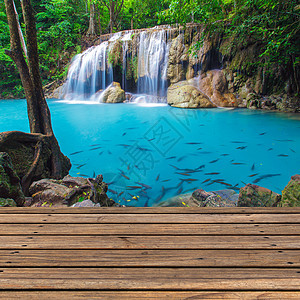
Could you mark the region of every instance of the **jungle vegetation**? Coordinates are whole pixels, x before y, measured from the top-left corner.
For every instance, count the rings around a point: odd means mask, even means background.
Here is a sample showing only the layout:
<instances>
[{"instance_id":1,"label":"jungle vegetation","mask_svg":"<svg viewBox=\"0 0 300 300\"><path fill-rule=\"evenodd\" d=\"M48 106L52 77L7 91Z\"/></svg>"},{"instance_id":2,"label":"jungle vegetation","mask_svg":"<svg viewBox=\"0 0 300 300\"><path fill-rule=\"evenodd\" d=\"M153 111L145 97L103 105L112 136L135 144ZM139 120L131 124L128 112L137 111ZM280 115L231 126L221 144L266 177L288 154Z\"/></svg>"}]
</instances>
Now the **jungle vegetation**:
<instances>
[{"instance_id":1,"label":"jungle vegetation","mask_svg":"<svg viewBox=\"0 0 300 300\"><path fill-rule=\"evenodd\" d=\"M187 1L179 0L51 0L31 0L36 18L38 50L40 59L40 68L43 84L62 79L66 76L68 63L73 55L82 51L82 41L98 35L130 29L146 28L164 24L184 24L193 22L205 24L208 35L218 32L227 37L232 41L233 46L240 47L246 46L249 40L261 43L261 59L266 65L274 63L282 65L286 67L287 72L295 72L294 77L299 79L300 51L300 6L298 0L191 0ZM10 57L5 54L5 50L10 48L9 30L4 3L0 1L0 98L4 98L9 95L20 97L24 96L20 78L13 62ZM19 0L15 0L16 8L18 12L22 30L25 32L24 20L21 11L21 5Z\"/></svg>"}]
</instances>

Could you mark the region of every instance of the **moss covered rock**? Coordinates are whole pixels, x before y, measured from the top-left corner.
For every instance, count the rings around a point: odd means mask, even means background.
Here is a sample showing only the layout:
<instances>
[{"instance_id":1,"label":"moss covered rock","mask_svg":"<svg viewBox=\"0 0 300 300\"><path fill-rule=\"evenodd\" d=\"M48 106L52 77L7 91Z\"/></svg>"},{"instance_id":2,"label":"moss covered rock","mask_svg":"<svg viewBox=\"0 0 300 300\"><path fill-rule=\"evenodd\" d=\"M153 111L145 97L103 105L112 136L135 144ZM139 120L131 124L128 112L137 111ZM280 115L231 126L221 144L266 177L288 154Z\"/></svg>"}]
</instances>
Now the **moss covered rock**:
<instances>
[{"instance_id":1,"label":"moss covered rock","mask_svg":"<svg viewBox=\"0 0 300 300\"><path fill-rule=\"evenodd\" d=\"M15 207L17 206L16 202L12 199L6 198L0 198L0 207Z\"/></svg>"},{"instance_id":2,"label":"moss covered rock","mask_svg":"<svg viewBox=\"0 0 300 300\"><path fill-rule=\"evenodd\" d=\"M240 192L238 201L237 206L242 207L276 207L281 199L281 195L278 194L268 189L255 185L251 184L247 184L246 186L240 189Z\"/></svg>"},{"instance_id":3,"label":"moss covered rock","mask_svg":"<svg viewBox=\"0 0 300 300\"><path fill-rule=\"evenodd\" d=\"M299 207L300 205L300 175L295 175L293 176L292 176L290 181L286 187L284 189L282 193L282 199L279 205L279 206L288 207Z\"/></svg>"},{"instance_id":4,"label":"moss covered rock","mask_svg":"<svg viewBox=\"0 0 300 300\"><path fill-rule=\"evenodd\" d=\"M20 180L13 168L11 160L8 154L4 152L0 152L0 197L6 199L10 199L8 198L15 200L18 206L22 206L25 200L25 197L22 191L20 183Z\"/></svg>"}]
</instances>

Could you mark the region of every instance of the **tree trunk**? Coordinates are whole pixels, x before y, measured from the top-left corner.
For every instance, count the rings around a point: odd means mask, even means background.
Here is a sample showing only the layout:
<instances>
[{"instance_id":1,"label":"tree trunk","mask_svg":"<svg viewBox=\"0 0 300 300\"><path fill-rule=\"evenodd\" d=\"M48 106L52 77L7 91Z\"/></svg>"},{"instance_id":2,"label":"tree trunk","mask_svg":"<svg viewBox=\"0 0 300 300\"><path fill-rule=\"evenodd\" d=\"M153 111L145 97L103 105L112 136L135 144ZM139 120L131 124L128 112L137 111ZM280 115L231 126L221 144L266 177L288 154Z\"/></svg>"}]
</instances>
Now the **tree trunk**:
<instances>
[{"instance_id":1,"label":"tree trunk","mask_svg":"<svg viewBox=\"0 0 300 300\"><path fill-rule=\"evenodd\" d=\"M96 33L97 26L96 26L95 9L95 4L90 4L90 12L89 27L86 35L93 36L94 36L98 33Z\"/></svg>"},{"instance_id":2,"label":"tree trunk","mask_svg":"<svg viewBox=\"0 0 300 300\"><path fill-rule=\"evenodd\" d=\"M13 0L5 0L5 4L10 34L10 41L11 45L10 50L6 50L6 54L12 58L18 69L24 89L27 102L27 107L30 130L31 134L41 134L48 137L51 145L50 149L52 153L51 158L51 176L54 178L60 178L66 174L66 166L70 169L71 165L69 159L62 154L59 146L53 132L50 113L47 103L44 96L39 69L39 65L36 28L34 15L30 0L21 0L23 16L26 27L25 31L27 40L27 54L28 58L26 62L22 49L21 42L21 37L18 31L18 20L14 10L14 4Z\"/></svg>"}]
</instances>

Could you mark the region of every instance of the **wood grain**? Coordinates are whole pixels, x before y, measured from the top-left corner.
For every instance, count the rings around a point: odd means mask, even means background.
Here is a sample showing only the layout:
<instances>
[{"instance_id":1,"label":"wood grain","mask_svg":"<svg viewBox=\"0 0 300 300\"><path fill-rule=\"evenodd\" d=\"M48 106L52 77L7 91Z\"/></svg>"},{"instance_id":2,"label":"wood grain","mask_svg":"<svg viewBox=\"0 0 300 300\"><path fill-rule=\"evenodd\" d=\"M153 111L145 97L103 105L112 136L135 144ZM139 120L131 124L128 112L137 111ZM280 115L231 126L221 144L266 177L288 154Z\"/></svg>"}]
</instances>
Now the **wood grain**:
<instances>
[{"instance_id":1,"label":"wood grain","mask_svg":"<svg viewBox=\"0 0 300 300\"><path fill-rule=\"evenodd\" d=\"M300 269L267 269L211 268L104 268L2 268L0 271L0 289L49 289L53 290L66 289L80 289L87 290L94 289L99 290L103 289L134 290L148 289L163 290L230 290L234 289L243 290L295 290L300 291Z\"/></svg>"},{"instance_id":2,"label":"wood grain","mask_svg":"<svg viewBox=\"0 0 300 300\"><path fill-rule=\"evenodd\" d=\"M300 249L300 236L209 236L127 236L78 236L75 238L71 236L18 236L0 236L0 249Z\"/></svg>"},{"instance_id":3,"label":"wood grain","mask_svg":"<svg viewBox=\"0 0 300 300\"><path fill-rule=\"evenodd\" d=\"M0 267L100 267L234 267L274 267L291 268L300 267L300 250L0 250Z\"/></svg>"},{"instance_id":4,"label":"wood grain","mask_svg":"<svg viewBox=\"0 0 300 300\"><path fill-rule=\"evenodd\" d=\"M160 299L183 300L203 300L218 300L222 299L229 300L280 300L300 300L300 292L295 291L291 292L286 292L262 291L254 292L232 291L174 291L121 291L115 290L113 291L53 291L49 292L39 291L34 292L28 291L18 291L0 292L0 298L3 299L46 300L61 299L67 300L89 299L102 299L109 300L113 299L132 300L143 299L156 300Z\"/></svg>"},{"instance_id":5,"label":"wood grain","mask_svg":"<svg viewBox=\"0 0 300 300\"><path fill-rule=\"evenodd\" d=\"M0 224L34 224L38 223L77 224L111 224L109 223L122 224L152 223L156 224L159 223L164 224L168 223L185 224L189 224L204 223L213 224L228 223L232 224L239 223L249 223L276 224L280 223L291 224L300 224L300 214L278 214L274 215L270 214L195 214L191 215L187 214L123 214L114 213L116 214L2 214L0 220Z\"/></svg>"},{"instance_id":6,"label":"wood grain","mask_svg":"<svg viewBox=\"0 0 300 300\"><path fill-rule=\"evenodd\" d=\"M19 224L2 224L0 227L0 235L122 235L126 234L135 235L300 235L300 224L281 224L279 227L278 224L121 224L51 224L26 224L26 226L22 226Z\"/></svg>"}]
</instances>

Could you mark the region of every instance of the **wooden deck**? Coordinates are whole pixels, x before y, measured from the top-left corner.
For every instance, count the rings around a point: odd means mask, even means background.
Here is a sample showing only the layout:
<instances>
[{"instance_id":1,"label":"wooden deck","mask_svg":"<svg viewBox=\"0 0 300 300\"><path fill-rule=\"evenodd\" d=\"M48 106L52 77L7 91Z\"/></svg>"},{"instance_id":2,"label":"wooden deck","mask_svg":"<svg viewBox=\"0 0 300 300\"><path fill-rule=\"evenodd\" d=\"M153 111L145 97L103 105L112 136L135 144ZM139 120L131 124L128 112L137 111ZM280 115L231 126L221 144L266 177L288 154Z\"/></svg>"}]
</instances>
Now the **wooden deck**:
<instances>
[{"instance_id":1,"label":"wooden deck","mask_svg":"<svg viewBox=\"0 0 300 300\"><path fill-rule=\"evenodd\" d=\"M70 208L62 209L40 208L0 208L0 299L193 299L300 299L300 208L113 208Z\"/></svg>"}]
</instances>

